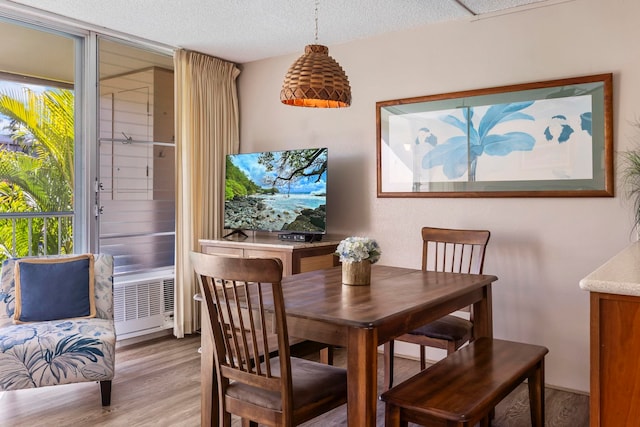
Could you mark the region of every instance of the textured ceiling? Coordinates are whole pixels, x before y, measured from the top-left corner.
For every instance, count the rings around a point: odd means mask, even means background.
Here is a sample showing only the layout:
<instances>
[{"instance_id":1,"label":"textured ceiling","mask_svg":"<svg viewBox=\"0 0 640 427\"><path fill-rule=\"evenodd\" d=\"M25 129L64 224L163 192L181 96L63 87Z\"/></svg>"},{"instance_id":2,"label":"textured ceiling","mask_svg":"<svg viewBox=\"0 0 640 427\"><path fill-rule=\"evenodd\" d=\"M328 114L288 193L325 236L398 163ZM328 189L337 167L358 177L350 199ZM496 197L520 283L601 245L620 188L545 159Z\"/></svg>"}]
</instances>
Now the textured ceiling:
<instances>
[{"instance_id":1,"label":"textured ceiling","mask_svg":"<svg viewBox=\"0 0 640 427\"><path fill-rule=\"evenodd\" d=\"M288 54L301 53L305 45L315 42L315 0L53 0L14 0L5 2L25 5L89 24L94 29L101 27L170 46L190 49L240 63ZM318 43L329 46L372 36L446 21L471 19L478 15L497 12L533 4L541 5L554 2L553 0L318 0Z\"/></svg>"}]
</instances>

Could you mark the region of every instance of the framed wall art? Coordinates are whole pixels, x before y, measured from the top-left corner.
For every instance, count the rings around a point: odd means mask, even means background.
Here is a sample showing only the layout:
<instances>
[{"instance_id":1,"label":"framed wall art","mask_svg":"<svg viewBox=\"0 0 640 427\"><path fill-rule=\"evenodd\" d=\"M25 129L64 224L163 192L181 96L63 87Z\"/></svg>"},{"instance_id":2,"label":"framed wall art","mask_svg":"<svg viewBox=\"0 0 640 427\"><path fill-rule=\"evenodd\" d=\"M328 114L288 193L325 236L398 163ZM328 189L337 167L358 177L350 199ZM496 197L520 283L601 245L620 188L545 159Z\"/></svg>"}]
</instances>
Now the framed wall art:
<instances>
[{"instance_id":1,"label":"framed wall art","mask_svg":"<svg viewBox=\"0 0 640 427\"><path fill-rule=\"evenodd\" d=\"M612 74L596 75L387 101L376 102L377 142L377 197L613 197Z\"/></svg>"}]
</instances>

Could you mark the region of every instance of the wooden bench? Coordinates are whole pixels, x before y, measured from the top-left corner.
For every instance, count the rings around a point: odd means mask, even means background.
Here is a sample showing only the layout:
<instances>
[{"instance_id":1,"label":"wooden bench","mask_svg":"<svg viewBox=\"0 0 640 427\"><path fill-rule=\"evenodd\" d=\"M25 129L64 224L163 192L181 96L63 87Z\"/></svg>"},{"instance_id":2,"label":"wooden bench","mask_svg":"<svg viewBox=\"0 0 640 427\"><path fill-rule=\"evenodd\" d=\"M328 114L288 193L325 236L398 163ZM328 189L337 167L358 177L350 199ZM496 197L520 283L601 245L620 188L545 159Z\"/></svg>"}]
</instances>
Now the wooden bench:
<instances>
[{"instance_id":1,"label":"wooden bench","mask_svg":"<svg viewBox=\"0 0 640 427\"><path fill-rule=\"evenodd\" d=\"M431 426L473 426L480 421L482 426L490 426L490 415L497 404L527 378L532 426L539 427L544 425L544 358L548 351L546 347L488 338L479 338L404 382L381 394L380 399L385 402L385 427L398 426L407 426L409 422Z\"/></svg>"}]
</instances>

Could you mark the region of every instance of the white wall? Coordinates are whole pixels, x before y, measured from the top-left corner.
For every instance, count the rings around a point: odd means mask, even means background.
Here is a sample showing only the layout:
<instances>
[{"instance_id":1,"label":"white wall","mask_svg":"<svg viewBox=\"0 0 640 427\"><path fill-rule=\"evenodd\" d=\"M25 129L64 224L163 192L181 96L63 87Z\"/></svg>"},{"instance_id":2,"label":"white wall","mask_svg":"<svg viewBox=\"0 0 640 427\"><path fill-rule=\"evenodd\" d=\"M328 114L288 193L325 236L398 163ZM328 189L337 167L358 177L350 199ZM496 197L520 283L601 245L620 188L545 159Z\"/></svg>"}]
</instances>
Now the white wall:
<instances>
[{"instance_id":1,"label":"white wall","mask_svg":"<svg viewBox=\"0 0 640 427\"><path fill-rule=\"evenodd\" d=\"M328 228L330 233L374 236L384 251L381 263L409 267L420 267L420 228L425 225L466 228L486 228L492 231L484 272L499 276L493 291L494 329L496 337L546 345L550 350L547 360L546 381L551 385L581 391L589 391L589 294L579 289L578 281L634 240L632 208L617 177L615 198L586 198L414 199L376 198L376 101L611 72L614 73L614 150L631 148L634 129L629 123L640 116L640 52L638 48L640 4L637 0L573 0L475 20L441 24L330 47L330 53L346 71L352 85L353 101L351 108L339 110L320 110L285 106L279 103L279 92L286 69L303 51L305 40L301 40L299 54L245 64L239 82L241 113L241 151L329 146Z\"/></svg>"}]
</instances>

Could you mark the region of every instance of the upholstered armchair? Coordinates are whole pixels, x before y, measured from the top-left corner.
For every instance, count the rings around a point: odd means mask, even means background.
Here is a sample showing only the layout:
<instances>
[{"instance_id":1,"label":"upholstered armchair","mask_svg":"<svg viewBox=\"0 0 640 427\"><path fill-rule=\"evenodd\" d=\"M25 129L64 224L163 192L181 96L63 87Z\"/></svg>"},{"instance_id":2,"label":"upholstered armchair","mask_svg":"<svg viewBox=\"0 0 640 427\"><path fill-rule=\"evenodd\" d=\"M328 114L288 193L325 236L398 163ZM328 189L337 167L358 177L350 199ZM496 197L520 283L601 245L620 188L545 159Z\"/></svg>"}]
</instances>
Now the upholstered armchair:
<instances>
[{"instance_id":1,"label":"upholstered armchair","mask_svg":"<svg viewBox=\"0 0 640 427\"><path fill-rule=\"evenodd\" d=\"M53 257L10 259L3 262L0 280L0 390L13 390L91 381L100 382L102 405L110 406L111 384L114 372L116 336L113 315L113 257L105 254L78 256L69 255Z\"/></svg>"}]
</instances>

